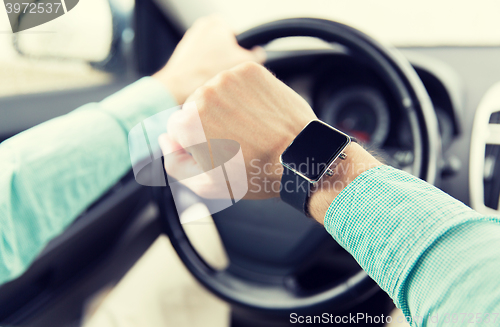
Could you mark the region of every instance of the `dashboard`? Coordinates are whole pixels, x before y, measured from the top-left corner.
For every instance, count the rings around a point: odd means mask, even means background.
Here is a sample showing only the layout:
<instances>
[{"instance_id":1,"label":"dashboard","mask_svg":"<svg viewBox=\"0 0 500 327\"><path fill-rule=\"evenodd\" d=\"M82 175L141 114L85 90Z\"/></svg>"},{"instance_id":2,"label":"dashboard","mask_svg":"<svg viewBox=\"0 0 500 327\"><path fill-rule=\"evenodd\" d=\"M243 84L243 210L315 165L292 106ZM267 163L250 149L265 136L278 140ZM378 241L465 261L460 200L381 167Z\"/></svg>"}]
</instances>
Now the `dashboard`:
<instances>
[{"instance_id":1,"label":"dashboard","mask_svg":"<svg viewBox=\"0 0 500 327\"><path fill-rule=\"evenodd\" d=\"M387 86L374 70L351 56L343 49L334 49L330 50L300 51L285 54L273 53L268 66L278 77L303 97L312 107L320 119L356 138L388 164L410 172L413 162L413 137L408 118L397 106ZM443 63L420 57L414 67L428 92L436 112L441 136L443 150L448 148L461 131L461 109L463 105L458 94L462 94L457 76L452 70Z\"/></svg>"},{"instance_id":2,"label":"dashboard","mask_svg":"<svg viewBox=\"0 0 500 327\"><path fill-rule=\"evenodd\" d=\"M279 78L304 97L310 104L320 118L352 134L365 141L371 149L377 149L387 163L404 168L412 159L409 150L411 139L405 117L399 115L385 89L384 84L377 79L375 72L351 58L345 49L338 48L329 50L310 50L285 53L277 51L269 53L270 62L268 66ZM463 202L476 208L470 201L476 192L478 197L491 197L487 190L491 188L489 184L497 185L493 189L499 189L500 181L484 181L485 191L477 191L478 185L484 183L481 179L483 167L468 164L477 149L484 150L484 145L471 138L474 123L478 109L491 88L500 81L500 47L413 47L397 49L411 63L422 81L433 104L438 122L442 145L442 156L439 163L440 175L436 185L452 196ZM494 180L500 173L491 175ZM473 177L480 180L476 181L469 180ZM486 158L486 162L491 163L491 159ZM470 169L479 171L471 173Z\"/></svg>"},{"instance_id":3,"label":"dashboard","mask_svg":"<svg viewBox=\"0 0 500 327\"><path fill-rule=\"evenodd\" d=\"M281 51L269 52L266 65L276 76L302 96L311 106L319 118L364 141L367 147L388 164L409 171L414 158L408 117L398 108L384 82L379 79L377 73L362 63L351 57L342 49L322 50ZM412 49L401 51L414 67L429 95L436 113L442 144L442 149L436 186L460 201L470 205L469 166L470 149L485 146L471 142L472 129L477 107L488 90L500 80L500 49L480 49L448 48ZM231 268L241 275L251 270L255 275L260 273L285 274L290 273L287 269L297 261L306 260L304 254L307 249L318 247L318 243L308 243L304 240L321 240L322 234L326 243L320 246L325 249L330 246L335 258L342 257L342 263L322 263L320 267L314 266L318 281L332 280L333 272L342 267L356 269L354 263L343 257L323 229L281 203L261 201L255 202L242 201L216 215L214 220L231 262ZM499 178L489 184L500 185ZM482 182L480 166L478 181ZM488 186L500 192L498 187ZM499 57L490 56L495 52ZM295 246L300 243L301 249Z\"/></svg>"}]
</instances>

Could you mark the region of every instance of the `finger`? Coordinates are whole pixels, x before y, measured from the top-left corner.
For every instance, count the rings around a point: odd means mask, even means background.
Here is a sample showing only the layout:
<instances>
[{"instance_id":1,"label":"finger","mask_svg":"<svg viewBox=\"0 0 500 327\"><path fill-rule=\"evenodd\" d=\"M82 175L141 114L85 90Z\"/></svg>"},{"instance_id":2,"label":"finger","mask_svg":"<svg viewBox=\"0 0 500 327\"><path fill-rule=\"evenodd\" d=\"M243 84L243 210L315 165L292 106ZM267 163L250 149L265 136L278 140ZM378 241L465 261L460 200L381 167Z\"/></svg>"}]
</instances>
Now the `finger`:
<instances>
[{"instance_id":1,"label":"finger","mask_svg":"<svg viewBox=\"0 0 500 327\"><path fill-rule=\"evenodd\" d=\"M181 145L185 149L189 148L194 145L207 142L200 116L195 101L186 101L182 107L182 109L173 113L170 117L167 124L167 131L170 138Z\"/></svg>"},{"instance_id":2,"label":"finger","mask_svg":"<svg viewBox=\"0 0 500 327\"><path fill-rule=\"evenodd\" d=\"M199 113L195 102L186 102L180 111L175 112L169 119L167 126L167 131L171 140L179 144L183 148L190 153L202 171L207 171L213 168L207 141Z\"/></svg>"},{"instance_id":3,"label":"finger","mask_svg":"<svg viewBox=\"0 0 500 327\"><path fill-rule=\"evenodd\" d=\"M173 140L167 133L164 133L159 136L158 141L158 142L163 154L166 155L173 153L179 150L183 150L182 146L178 143Z\"/></svg>"},{"instance_id":4,"label":"finger","mask_svg":"<svg viewBox=\"0 0 500 327\"><path fill-rule=\"evenodd\" d=\"M158 142L163 153L165 167L167 174L180 181L187 178L201 174L203 171L192 156L178 143L173 140L168 134L163 134L159 136Z\"/></svg>"},{"instance_id":5,"label":"finger","mask_svg":"<svg viewBox=\"0 0 500 327\"><path fill-rule=\"evenodd\" d=\"M193 157L167 134L162 134L158 141L164 154L165 168L169 176L175 178L176 180L190 189L199 196L206 198L215 198L220 199L225 198L229 198L226 182L222 171L212 170L203 173L203 171ZM169 184L176 181L169 179Z\"/></svg>"},{"instance_id":6,"label":"finger","mask_svg":"<svg viewBox=\"0 0 500 327\"><path fill-rule=\"evenodd\" d=\"M254 57L255 62L262 64L264 64L265 63L267 58L267 54L263 47L259 46L256 46L251 49L252 56Z\"/></svg>"}]
</instances>

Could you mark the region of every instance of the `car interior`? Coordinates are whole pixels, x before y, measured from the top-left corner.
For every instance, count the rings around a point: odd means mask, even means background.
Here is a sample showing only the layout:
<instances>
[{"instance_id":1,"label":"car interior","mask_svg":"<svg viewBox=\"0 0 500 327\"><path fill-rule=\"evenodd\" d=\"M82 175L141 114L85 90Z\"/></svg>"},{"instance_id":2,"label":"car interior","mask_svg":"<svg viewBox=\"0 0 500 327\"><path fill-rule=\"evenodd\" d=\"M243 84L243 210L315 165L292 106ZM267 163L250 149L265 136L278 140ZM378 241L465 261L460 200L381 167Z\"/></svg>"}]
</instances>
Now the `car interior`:
<instances>
[{"instance_id":1,"label":"car interior","mask_svg":"<svg viewBox=\"0 0 500 327\"><path fill-rule=\"evenodd\" d=\"M261 1L246 14L253 17L237 27L237 40L242 47L263 46L267 54L266 67L307 101L320 119L355 137L387 164L406 171L436 186L479 212L499 215L500 208L500 28L489 37L463 36L466 40L396 42L391 45L349 19L307 10L271 15L280 6ZM340 314L363 312L374 315L389 315L395 309L392 301L341 246L317 223L277 200L242 201L214 215L209 222L198 223L214 226L229 261L224 268L216 268L203 256L181 222L169 186L151 187L139 184L131 171L80 216L66 231L51 242L22 276L0 287L0 326L80 326L90 299L106 288L119 283L161 235L167 236L185 267L199 284L230 307L230 326L288 326L290 312L309 315L325 312ZM108 52L103 58L61 59L64 63L82 61L98 74L106 74L105 82L94 85L75 85L68 89L0 94L0 141L57 116L63 115L84 104L101 100L141 77L153 74L163 66L193 20L206 14L220 11L232 22L238 21L248 5L227 1L136 0L132 1L108 0L110 26ZM55 59L23 45L31 35L22 33L8 37L18 56L41 62ZM162 179L165 174L160 162L148 165L141 173L145 179ZM432 34L432 24L422 20L414 29ZM198 202L197 196L185 188L186 207ZM378 9L389 17L403 14L388 8L395 2L386 0L388 7ZM456 13L450 8L435 8L436 12ZM320 1L295 7L320 6ZM258 17L259 10L268 8L267 14ZM380 29L398 29L394 24ZM0 73L0 79L10 77Z\"/></svg>"}]
</instances>

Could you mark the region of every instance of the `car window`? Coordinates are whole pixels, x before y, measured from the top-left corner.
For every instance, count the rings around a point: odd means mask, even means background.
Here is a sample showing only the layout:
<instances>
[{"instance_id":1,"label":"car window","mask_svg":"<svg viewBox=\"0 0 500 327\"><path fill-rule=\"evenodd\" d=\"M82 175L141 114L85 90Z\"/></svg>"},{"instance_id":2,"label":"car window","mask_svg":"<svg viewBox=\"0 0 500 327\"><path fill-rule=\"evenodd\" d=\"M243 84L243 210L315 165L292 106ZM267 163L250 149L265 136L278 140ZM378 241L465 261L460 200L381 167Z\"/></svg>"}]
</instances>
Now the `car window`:
<instances>
[{"instance_id":1,"label":"car window","mask_svg":"<svg viewBox=\"0 0 500 327\"><path fill-rule=\"evenodd\" d=\"M93 0L91 1L80 1L75 7L58 18L54 20L21 32L13 33L5 7L0 4L0 97L24 94L71 89L105 84L110 82L112 78L111 74L96 69L90 64L77 56L72 57L65 53L54 53L58 46L62 49L68 49L83 56L89 49L98 54L92 59L99 60L105 59L111 43L112 29L111 13L107 0ZM24 48L28 49L28 53L21 55L19 51L19 41L23 42ZM83 40L78 34L87 35L87 39Z\"/></svg>"}]
</instances>

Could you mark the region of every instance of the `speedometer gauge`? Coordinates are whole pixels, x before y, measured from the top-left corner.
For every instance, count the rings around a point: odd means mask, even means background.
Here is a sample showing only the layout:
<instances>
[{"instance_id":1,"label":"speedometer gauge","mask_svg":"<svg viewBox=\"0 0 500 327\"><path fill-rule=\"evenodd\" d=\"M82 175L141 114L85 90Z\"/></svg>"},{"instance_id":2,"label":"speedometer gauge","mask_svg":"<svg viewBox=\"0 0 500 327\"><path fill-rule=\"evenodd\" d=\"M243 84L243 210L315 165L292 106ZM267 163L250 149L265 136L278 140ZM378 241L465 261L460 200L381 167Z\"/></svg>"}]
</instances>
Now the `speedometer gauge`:
<instances>
[{"instance_id":1,"label":"speedometer gauge","mask_svg":"<svg viewBox=\"0 0 500 327\"><path fill-rule=\"evenodd\" d=\"M372 87L364 86L358 86L341 89L330 97L320 114L321 119L337 128L367 144L379 147L384 143L388 135L390 126L390 116L387 104L382 94Z\"/></svg>"}]
</instances>

